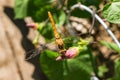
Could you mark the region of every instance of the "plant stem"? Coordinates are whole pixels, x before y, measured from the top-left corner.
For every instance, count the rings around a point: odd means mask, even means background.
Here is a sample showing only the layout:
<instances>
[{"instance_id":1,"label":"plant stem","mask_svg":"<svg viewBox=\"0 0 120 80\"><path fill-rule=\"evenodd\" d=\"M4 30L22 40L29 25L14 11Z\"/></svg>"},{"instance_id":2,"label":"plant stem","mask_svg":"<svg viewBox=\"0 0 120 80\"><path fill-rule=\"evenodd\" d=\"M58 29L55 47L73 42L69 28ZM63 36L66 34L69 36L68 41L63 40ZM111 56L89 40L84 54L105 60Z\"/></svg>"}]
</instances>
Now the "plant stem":
<instances>
[{"instance_id":1,"label":"plant stem","mask_svg":"<svg viewBox=\"0 0 120 80\"><path fill-rule=\"evenodd\" d=\"M86 46L88 47L88 51L90 56L91 62L95 75L98 76L98 69L95 64L95 59L93 55L91 50L90 45Z\"/></svg>"}]
</instances>

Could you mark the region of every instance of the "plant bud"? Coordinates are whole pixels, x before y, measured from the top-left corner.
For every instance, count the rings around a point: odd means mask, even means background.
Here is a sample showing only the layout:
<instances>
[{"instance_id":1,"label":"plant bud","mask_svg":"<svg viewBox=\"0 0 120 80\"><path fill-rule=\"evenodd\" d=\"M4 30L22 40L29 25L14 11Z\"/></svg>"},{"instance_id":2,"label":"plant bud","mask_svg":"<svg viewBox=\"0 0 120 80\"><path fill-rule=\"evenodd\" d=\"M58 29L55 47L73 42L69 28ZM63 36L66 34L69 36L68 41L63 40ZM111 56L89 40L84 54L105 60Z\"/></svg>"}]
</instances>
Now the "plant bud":
<instances>
[{"instance_id":1,"label":"plant bud","mask_svg":"<svg viewBox=\"0 0 120 80\"><path fill-rule=\"evenodd\" d=\"M56 61L62 60L63 59L62 56L58 56L56 59Z\"/></svg>"},{"instance_id":2,"label":"plant bud","mask_svg":"<svg viewBox=\"0 0 120 80\"><path fill-rule=\"evenodd\" d=\"M76 57L79 53L79 48L77 47L72 47L70 48L66 51L66 52L65 56L70 59Z\"/></svg>"},{"instance_id":3,"label":"plant bud","mask_svg":"<svg viewBox=\"0 0 120 80\"><path fill-rule=\"evenodd\" d=\"M66 59L71 59L75 57L79 54L79 47L72 47L70 48L66 51L66 52L64 56L65 56L65 60ZM63 60L64 58L61 56L59 56L55 59L58 60Z\"/></svg>"},{"instance_id":4,"label":"plant bud","mask_svg":"<svg viewBox=\"0 0 120 80\"><path fill-rule=\"evenodd\" d=\"M30 28L37 29L37 24L33 22L34 23L28 23L26 26Z\"/></svg>"}]
</instances>

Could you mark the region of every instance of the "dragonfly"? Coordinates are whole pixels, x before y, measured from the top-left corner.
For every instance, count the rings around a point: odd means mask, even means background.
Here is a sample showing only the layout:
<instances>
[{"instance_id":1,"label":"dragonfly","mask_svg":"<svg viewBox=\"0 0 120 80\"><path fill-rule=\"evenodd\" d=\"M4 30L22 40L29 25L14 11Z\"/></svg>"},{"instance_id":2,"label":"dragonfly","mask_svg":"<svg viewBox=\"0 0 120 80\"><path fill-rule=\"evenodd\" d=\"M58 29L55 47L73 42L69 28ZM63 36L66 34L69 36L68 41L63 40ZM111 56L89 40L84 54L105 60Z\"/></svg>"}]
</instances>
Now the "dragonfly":
<instances>
[{"instance_id":1,"label":"dragonfly","mask_svg":"<svg viewBox=\"0 0 120 80\"><path fill-rule=\"evenodd\" d=\"M52 24L53 32L54 30L55 41L59 49L59 53L61 53L63 58L64 57L66 56L64 54L66 53L66 49L64 48L64 44L63 40L58 33L56 27L55 23L52 16L51 12L48 12L48 15L50 20Z\"/></svg>"},{"instance_id":2,"label":"dragonfly","mask_svg":"<svg viewBox=\"0 0 120 80\"><path fill-rule=\"evenodd\" d=\"M57 31L55 23L53 19L53 17L50 11L48 11L48 15L49 19L51 22L54 34L55 38L55 41L58 47L58 51L61 55L62 58L65 58L66 48L65 50L64 43L63 39L62 39ZM32 52L33 52L32 55L31 55L25 60L28 60L36 56L42 51L48 48L47 47L47 46L39 44L43 47L39 47L38 49L34 50L32 50L26 53L28 54Z\"/></svg>"}]
</instances>

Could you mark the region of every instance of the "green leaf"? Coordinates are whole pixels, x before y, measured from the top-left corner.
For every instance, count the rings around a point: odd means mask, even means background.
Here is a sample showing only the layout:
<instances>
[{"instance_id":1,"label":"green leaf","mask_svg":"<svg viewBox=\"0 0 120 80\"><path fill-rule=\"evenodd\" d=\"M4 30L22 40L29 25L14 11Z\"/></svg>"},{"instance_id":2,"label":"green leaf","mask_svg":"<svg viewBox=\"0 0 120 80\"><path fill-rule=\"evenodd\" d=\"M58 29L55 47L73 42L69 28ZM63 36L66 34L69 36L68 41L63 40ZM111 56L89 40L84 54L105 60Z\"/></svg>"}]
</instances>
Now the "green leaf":
<instances>
[{"instance_id":1,"label":"green leaf","mask_svg":"<svg viewBox=\"0 0 120 80\"><path fill-rule=\"evenodd\" d=\"M110 0L114 2L119 2L120 0Z\"/></svg>"},{"instance_id":2,"label":"green leaf","mask_svg":"<svg viewBox=\"0 0 120 80\"><path fill-rule=\"evenodd\" d=\"M113 80L119 80L120 78L120 60L117 60L115 63L115 75Z\"/></svg>"},{"instance_id":3,"label":"green leaf","mask_svg":"<svg viewBox=\"0 0 120 80\"><path fill-rule=\"evenodd\" d=\"M93 72L92 65L90 60L90 56L86 53L85 52L81 52L79 56L73 59L67 60L66 67L63 69L65 69L64 72L65 70L64 75L64 80L90 80L91 74Z\"/></svg>"},{"instance_id":4,"label":"green leaf","mask_svg":"<svg viewBox=\"0 0 120 80\"><path fill-rule=\"evenodd\" d=\"M57 12L55 7L53 6L52 1L54 0L30 0L28 6L28 10L27 15L32 17L34 20L34 21L39 22L45 21L48 17L48 12L49 10L52 14L53 12L56 13Z\"/></svg>"},{"instance_id":5,"label":"green leaf","mask_svg":"<svg viewBox=\"0 0 120 80\"><path fill-rule=\"evenodd\" d=\"M59 22L59 26L61 26L65 23L66 19L66 15L62 10L60 13L59 19L58 17Z\"/></svg>"},{"instance_id":6,"label":"green leaf","mask_svg":"<svg viewBox=\"0 0 120 80\"><path fill-rule=\"evenodd\" d=\"M98 74L100 77L104 77L104 73L109 71L108 70L108 69L104 63L103 65L99 66L98 70L99 70Z\"/></svg>"},{"instance_id":7,"label":"green leaf","mask_svg":"<svg viewBox=\"0 0 120 80\"><path fill-rule=\"evenodd\" d=\"M43 71L48 78L50 80L90 80L91 74L93 72L92 65L90 59L89 52L86 48L86 50L81 52L79 56L73 59L72 59L57 61L54 59L50 58L47 54L52 54L48 52L46 52L42 53L40 57L40 64L42 68Z\"/></svg>"},{"instance_id":8,"label":"green leaf","mask_svg":"<svg viewBox=\"0 0 120 80\"><path fill-rule=\"evenodd\" d=\"M120 53L120 49L116 44L104 41L100 41L101 44L109 48L110 49L117 51L116 52Z\"/></svg>"},{"instance_id":9,"label":"green leaf","mask_svg":"<svg viewBox=\"0 0 120 80\"><path fill-rule=\"evenodd\" d=\"M71 36L69 37L64 38L64 45L67 50L68 48L74 46L78 46L79 37Z\"/></svg>"},{"instance_id":10,"label":"green leaf","mask_svg":"<svg viewBox=\"0 0 120 80\"><path fill-rule=\"evenodd\" d=\"M52 38L54 38L53 30L50 22L46 24L47 25L43 27L41 31L38 32L45 37L46 41L51 41Z\"/></svg>"},{"instance_id":11,"label":"green leaf","mask_svg":"<svg viewBox=\"0 0 120 80\"><path fill-rule=\"evenodd\" d=\"M54 52L50 50L45 50L45 54L50 58L54 60L59 56L60 56L60 54L56 52Z\"/></svg>"},{"instance_id":12,"label":"green leaf","mask_svg":"<svg viewBox=\"0 0 120 80\"><path fill-rule=\"evenodd\" d=\"M23 18L27 16L27 12L28 2L30 0L15 0L15 5L14 9L15 13L15 18Z\"/></svg>"},{"instance_id":13,"label":"green leaf","mask_svg":"<svg viewBox=\"0 0 120 80\"><path fill-rule=\"evenodd\" d=\"M65 23L66 19L66 15L64 11L63 10L59 10L59 11L53 14L53 16L55 23L57 27L60 27Z\"/></svg>"},{"instance_id":14,"label":"green leaf","mask_svg":"<svg viewBox=\"0 0 120 80\"><path fill-rule=\"evenodd\" d=\"M40 55L40 65L41 65L43 71L46 75L48 77L49 80L63 80L63 61L57 61L54 59L50 57L50 55L47 54L54 54L55 52L52 52L52 51L46 51L44 52ZM57 53L56 54L57 54ZM52 55L51 56L52 56Z\"/></svg>"},{"instance_id":15,"label":"green leaf","mask_svg":"<svg viewBox=\"0 0 120 80\"><path fill-rule=\"evenodd\" d=\"M104 18L108 20L109 22L114 23L120 23L120 2L113 2L111 3L110 3L104 6L102 13L103 13Z\"/></svg>"}]
</instances>

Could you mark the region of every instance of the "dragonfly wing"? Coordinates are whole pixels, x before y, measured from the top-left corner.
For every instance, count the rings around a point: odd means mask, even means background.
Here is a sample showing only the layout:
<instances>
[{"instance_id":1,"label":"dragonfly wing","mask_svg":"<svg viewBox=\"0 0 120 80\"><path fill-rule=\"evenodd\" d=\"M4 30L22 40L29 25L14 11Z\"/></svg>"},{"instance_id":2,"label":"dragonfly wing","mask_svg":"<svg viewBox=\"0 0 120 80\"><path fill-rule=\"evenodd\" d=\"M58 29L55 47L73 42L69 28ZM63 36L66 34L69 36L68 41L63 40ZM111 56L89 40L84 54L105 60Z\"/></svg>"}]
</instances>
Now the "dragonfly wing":
<instances>
[{"instance_id":1,"label":"dragonfly wing","mask_svg":"<svg viewBox=\"0 0 120 80\"><path fill-rule=\"evenodd\" d=\"M27 58L25 59L28 60L29 60L40 54L43 50L42 48L36 48L38 49L34 49L26 53Z\"/></svg>"}]
</instances>

